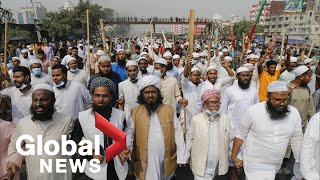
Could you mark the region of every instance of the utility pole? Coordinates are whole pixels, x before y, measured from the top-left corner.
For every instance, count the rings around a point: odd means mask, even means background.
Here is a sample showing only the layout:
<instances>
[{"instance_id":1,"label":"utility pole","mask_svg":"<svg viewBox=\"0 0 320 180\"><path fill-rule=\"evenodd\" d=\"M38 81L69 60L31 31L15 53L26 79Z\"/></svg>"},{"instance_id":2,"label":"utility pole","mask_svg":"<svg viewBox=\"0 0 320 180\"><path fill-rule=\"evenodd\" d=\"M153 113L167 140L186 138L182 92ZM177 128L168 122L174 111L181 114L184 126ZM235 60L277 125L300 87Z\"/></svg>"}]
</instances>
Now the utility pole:
<instances>
[{"instance_id":1,"label":"utility pole","mask_svg":"<svg viewBox=\"0 0 320 180\"><path fill-rule=\"evenodd\" d=\"M38 22L38 18L34 5L33 0L30 0L32 6L34 17L34 21L37 34L38 40L38 42L41 42L41 35L39 29Z\"/></svg>"}]
</instances>

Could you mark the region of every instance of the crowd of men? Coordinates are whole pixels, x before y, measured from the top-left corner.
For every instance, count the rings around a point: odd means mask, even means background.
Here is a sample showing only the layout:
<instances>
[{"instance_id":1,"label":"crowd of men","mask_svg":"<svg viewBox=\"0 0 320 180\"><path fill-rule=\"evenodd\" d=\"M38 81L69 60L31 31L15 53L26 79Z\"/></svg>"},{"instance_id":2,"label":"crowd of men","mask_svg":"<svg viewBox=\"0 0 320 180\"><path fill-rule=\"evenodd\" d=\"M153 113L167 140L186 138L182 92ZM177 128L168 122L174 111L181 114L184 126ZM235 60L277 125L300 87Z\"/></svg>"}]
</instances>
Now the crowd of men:
<instances>
[{"instance_id":1,"label":"crowd of men","mask_svg":"<svg viewBox=\"0 0 320 180\"><path fill-rule=\"evenodd\" d=\"M217 45L209 49L207 44L196 45L192 54L188 54L189 42L166 43L166 48L155 41L134 43L134 53L129 49L124 49L123 45L115 43L116 52L112 54L107 53L102 45L94 46L86 46L84 41L56 51L46 44L40 47L25 46L18 48L15 55L8 64L3 64L4 51L0 52L1 65L0 128L0 178L22 178L48 180L59 179L68 179L123 180L129 178L148 180L192 179L199 180L225 179L274 180L276 175L311 180L320 179L320 103L320 67L319 60L314 53L309 54L305 46L294 47L288 44L284 47L280 56L275 42L271 41L254 49L244 50L236 67L232 65L235 60L229 46ZM93 140L95 135L100 135L100 145L103 150L115 142L95 127L95 113L99 113L104 118L126 134L126 149L109 161L105 162L105 154L82 157L78 154L70 157L59 154L54 156L46 154L23 156L17 152L16 140L22 135L27 134L36 139L39 134L43 136L43 143L35 146L43 146L46 141L51 140L61 141L61 135L66 135L78 144L82 139ZM92 173L87 164L83 173L74 173L40 172L39 159L87 159L98 159L101 170L97 173ZM29 142L25 140L20 146L23 150ZM78 148L87 145L79 144Z\"/></svg>"}]
</instances>

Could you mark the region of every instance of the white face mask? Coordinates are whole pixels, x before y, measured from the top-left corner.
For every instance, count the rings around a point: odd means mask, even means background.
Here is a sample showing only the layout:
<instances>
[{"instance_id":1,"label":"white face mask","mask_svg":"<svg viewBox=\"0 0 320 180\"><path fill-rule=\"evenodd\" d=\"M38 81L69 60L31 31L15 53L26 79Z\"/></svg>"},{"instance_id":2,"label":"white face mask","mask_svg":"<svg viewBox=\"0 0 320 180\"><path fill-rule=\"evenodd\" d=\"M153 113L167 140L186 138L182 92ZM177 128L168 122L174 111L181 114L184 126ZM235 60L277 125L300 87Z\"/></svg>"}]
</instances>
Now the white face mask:
<instances>
[{"instance_id":1,"label":"white face mask","mask_svg":"<svg viewBox=\"0 0 320 180\"><path fill-rule=\"evenodd\" d=\"M205 111L208 115L215 116L219 114L219 111L217 110L211 111L207 109Z\"/></svg>"},{"instance_id":2,"label":"white face mask","mask_svg":"<svg viewBox=\"0 0 320 180\"><path fill-rule=\"evenodd\" d=\"M206 59L205 60L204 58L199 61L204 64Z\"/></svg>"},{"instance_id":3,"label":"white face mask","mask_svg":"<svg viewBox=\"0 0 320 180\"><path fill-rule=\"evenodd\" d=\"M316 71L316 66L314 65L310 67L310 69L313 73L314 72Z\"/></svg>"},{"instance_id":4,"label":"white face mask","mask_svg":"<svg viewBox=\"0 0 320 180\"><path fill-rule=\"evenodd\" d=\"M194 65L198 63L198 60L192 60L192 64Z\"/></svg>"},{"instance_id":5,"label":"white face mask","mask_svg":"<svg viewBox=\"0 0 320 180\"><path fill-rule=\"evenodd\" d=\"M59 88L60 87L64 85L65 83L63 79L59 84L53 83L55 87Z\"/></svg>"},{"instance_id":6,"label":"white face mask","mask_svg":"<svg viewBox=\"0 0 320 180\"><path fill-rule=\"evenodd\" d=\"M162 75L162 74L160 70L154 70L153 74L156 76L160 77L161 79Z\"/></svg>"},{"instance_id":7,"label":"white face mask","mask_svg":"<svg viewBox=\"0 0 320 180\"><path fill-rule=\"evenodd\" d=\"M20 92L21 91L27 87L27 84L24 82L19 88Z\"/></svg>"},{"instance_id":8,"label":"white face mask","mask_svg":"<svg viewBox=\"0 0 320 180\"><path fill-rule=\"evenodd\" d=\"M74 69L70 68L70 70L68 70L72 73L75 73L79 71L79 69L78 68Z\"/></svg>"}]
</instances>

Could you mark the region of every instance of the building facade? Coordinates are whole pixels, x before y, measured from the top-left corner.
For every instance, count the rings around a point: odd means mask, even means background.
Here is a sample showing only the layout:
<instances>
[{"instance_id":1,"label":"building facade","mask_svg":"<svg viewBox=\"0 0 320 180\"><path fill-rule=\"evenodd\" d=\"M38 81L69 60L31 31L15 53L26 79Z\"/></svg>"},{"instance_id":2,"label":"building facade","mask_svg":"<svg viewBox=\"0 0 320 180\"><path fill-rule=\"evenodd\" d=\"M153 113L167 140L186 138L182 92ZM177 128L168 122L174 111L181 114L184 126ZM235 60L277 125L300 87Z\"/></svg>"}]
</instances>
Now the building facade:
<instances>
[{"instance_id":1,"label":"building facade","mask_svg":"<svg viewBox=\"0 0 320 180\"><path fill-rule=\"evenodd\" d=\"M269 16L270 16L271 8L271 2L273 1L269 0L268 0L262 11L262 13L260 17L259 24L260 25L265 25ZM254 22L259 12L260 8L262 4L262 1L259 2L259 3L252 5L250 12L250 14L249 18L250 22Z\"/></svg>"},{"instance_id":2,"label":"building facade","mask_svg":"<svg viewBox=\"0 0 320 180\"><path fill-rule=\"evenodd\" d=\"M21 24L35 24L35 21L33 20L37 19L39 23L40 23L44 20L46 16L47 10L41 3L42 2L33 2L33 6L31 6L21 7L21 11L22 12L18 13L18 23Z\"/></svg>"}]
</instances>

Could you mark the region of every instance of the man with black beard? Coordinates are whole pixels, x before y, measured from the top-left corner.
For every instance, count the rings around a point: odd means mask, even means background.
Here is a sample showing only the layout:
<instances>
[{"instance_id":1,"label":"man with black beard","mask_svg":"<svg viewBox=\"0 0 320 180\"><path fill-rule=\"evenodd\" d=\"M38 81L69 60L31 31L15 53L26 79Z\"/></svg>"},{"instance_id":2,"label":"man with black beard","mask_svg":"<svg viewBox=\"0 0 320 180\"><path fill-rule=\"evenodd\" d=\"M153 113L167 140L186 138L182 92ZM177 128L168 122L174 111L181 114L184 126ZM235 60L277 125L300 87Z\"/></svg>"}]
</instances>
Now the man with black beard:
<instances>
[{"instance_id":1,"label":"man with black beard","mask_svg":"<svg viewBox=\"0 0 320 180\"><path fill-rule=\"evenodd\" d=\"M43 146L48 140L52 140L60 143L62 139L62 135L67 135L72 132L74 119L73 121L70 115L65 114L55 111L54 107L55 101L55 95L51 86L47 84L38 84L33 88L32 99L32 104L30 108L31 115L25 117L21 119L17 125L10 142L8 150L8 158L18 152L16 144L18 138L23 135L30 135L35 141L39 135L42 136L42 144L35 144L35 148L36 147ZM28 155L26 158L26 162L28 179L41 179L46 180L57 179L66 180L71 179L71 170L67 164L66 169L66 173L56 173L57 171L55 165L50 173L46 171L42 172L40 170L41 163L39 162L43 159L47 163L49 159L55 162L56 159L65 159L68 161L68 156L61 155L61 153L57 153L56 155L49 155L45 153L41 155L37 153L34 155ZM8 171L10 170L14 173L20 166L21 168L21 163L8 162L6 166ZM30 145L34 144L27 140L23 140L21 145L29 144ZM61 143L59 145L61 148Z\"/></svg>"},{"instance_id":2,"label":"man with black beard","mask_svg":"<svg viewBox=\"0 0 320 180\"><path fill-rule=\"evenodd\" d=\"M291 145L296 162L299 162L300 149L303 137L301 125L301 119L298 110L292 106L288 105L289 97L288 87L282 81L273 81L268 86L267 101L266 101L250 106L241 118L240 125L236 132L231 157L236 168L244 167L244 171L248 180L254 180L258 179L271 180L275 180L275 175L279 170L286 152L287 146ZM242 148L240 153L239 151L240 147ZM245 145L241 147L242 143Z\"/></svg>"},{"instance_id":3,"label":"man with black beard","mask_svg":"<svg viewBox=\"0 0 320 180\"><path fill-rule=\"evenodd\" d=\"M97 113L104 117L105 119L121 130L124 128L124 124L126 124L125 128L125 132L127 135L127 149L123 151L120 155L116 156L110 161L107 164L105 160L104 154L98 155L93 155L92 158L97 158L100 162L100 166L101 170L97 173L92 173L89 168L90 168L89 163L85 168L85 175L81 173L82 178L100 180L115 180L119 179L121 180L126 178L128 170L128 166L126 161L130 156L130 152L132 149L132 133L133 129L131 121L125 121L125 113L122 111L112 107L111 103L113 95L116 89L114 84L111 80L104 77L98 77L93 80L91 84L90 91L92 98L92 108L85 111L80 112L78 118L75 123L75 127L72 133L72 138L77 144L84 138L94 142L94 136L99 134L100 142L100 153L104 153L101 151L113 144L113 140L95 127L95 113ZM75 179L80 179L80 177L72 177Z\"/></svg>"},{"instance_id":4,"label":"man with black beard","mask_svg":"<svg viewBox=\"0 0 320 180\"><path fill-rule=\"evenodd\" d=\"M126 53L123 49L119 49L118 51L117 49L117 62L113 63L112 66L112 71L113 71L119 75L121 79L121 81L123 81L127 78L126 69Z\"/></svg>"},{"instance_id":5,"label":"man with black beard","mask_svg":"<svg viewBox=\"0 0 320 180\"><path fill-rule=\"evenodd\" d=\"M163 58L167 61L167 65L166 72L167 76L169 76L173 77L177 79L179 75L178 70L173 64L172 59L172 54L168 51L163 54Z\"/></svg>"},{"instance_id":6,"label":"man with black beard","mask_svg":"<svg viewBox=\"0 0 320 180\"><path fill-rule=\"evenodd\" d=\"M131 116L134 126L134 142L132 156L135 174L138 179L143 180L160 180L168 180L173 176L177 166L177 164L185 164L186 160L184 154L185 150L185 146L182 129L177 118L173 107L162 103L161 90L161 81L159 77L153 75L149 75L142 78L138 83L138 87L140 94L138 97L138 101L139 105L132 109Z\"/></svg>"},{"instance_id":7,"label":"man with black beard","mask_svg":"<svg viewBox=\"0 0 320 180\"><path fill-rule=\"evenodd\" d=\"M308 89L308 84L311 80L312 72L308 67L303 65L298 67L294 70L296 77L288 86L291 93L291 99L289 104L294 107L297 108L300 114L302 121L302 125L303 133L305 129L308 121L316 112L314 103L312 95L309 88Z\"/></svg>"},{"instance_id":8,"label":"man with black beard","mask_svg":"<svg viewBox=\"0 0 320 180\"><path fill-rule=\"evenodd\" d=\"M230 127L231 137L234 137L234 131L235 133L238 129L240 125L240 115L250 106L259 103L259 100L258 93L255 87L251 86L250 81L251 83L251 77L249 69L245 67L241 67L237 69L237 80L231 87L227 88L224 94L222 101L220 111L221 109L222 113L227 114L230 119ZM233 163L230 163L230 170L231 175L235 176L235 168L233 167Z\"/></svg>"}]
</instances>

